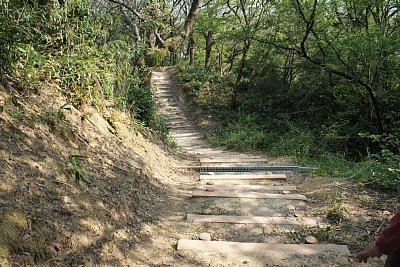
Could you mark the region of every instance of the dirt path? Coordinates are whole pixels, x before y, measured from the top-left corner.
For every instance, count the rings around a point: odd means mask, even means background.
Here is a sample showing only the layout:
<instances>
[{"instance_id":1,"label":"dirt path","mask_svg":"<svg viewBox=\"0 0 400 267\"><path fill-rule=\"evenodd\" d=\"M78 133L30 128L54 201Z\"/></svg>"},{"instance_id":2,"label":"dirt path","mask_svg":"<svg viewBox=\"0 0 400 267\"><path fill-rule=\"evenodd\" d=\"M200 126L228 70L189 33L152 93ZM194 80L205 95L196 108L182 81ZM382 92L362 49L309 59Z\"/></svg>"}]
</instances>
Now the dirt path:
<instances>
[{"instance_id":1,"label":"dirt path","mask_svg":"<svg viewBox=\"0 0 400 267\"><path fill-rule=\"evenodd\" d=\"M187 214L202 215L207 219L214 218L219 219L223 216L236 219L240 216L255 216L264 218L277 217L281 219L300 219L297 217L313 217L315 213L312 201L267 198L257 199L245 197L234 198L230 197L192 197L192 192L195 188L205 192L207 180L199 181L199 175L196 171L187 170L186 178L182 178L182 182L175 185L176 195L171 195L166 207L167 213L159 224L157 231L153 226L148 229L152 232L154 244L157 248L154 253L163 252L154 266L355 266L347 251L347 246L326 245L331 242L320 241L314 245L304 245L306 236L310 234L320 238L326 230L329 223L322 218L317 218L318 222L316 226L307 227L304 222L293 225L274 223L225 223L195 222L186 220ZM172 76L173 69L167 69L163 71L153 72L152 83L157 100L160 114L165 118L172 136L176 142L180 151L188 155L194 155L192 165L199 165L198 158L239 158L235 166L241 166L240 159L254 158L254 156L236 153L213 148L204 140L202 134L186 114L177 88ZM212 186L237 186L233 189L223 190L225 194L241 194L245 191L239 185L245 185L249 188L257 185L261 188L281 186L286 186L306 180L303 174L288 174L287 181L251 180L215 180L213 174L209 176ZM268 165L287 165L291 163L286 160L267 158ZM202 233L210 234L212 242L202 241L196 241ZM231 163L203 163L202 166L231 166ZM153 262L156 255L141 250L145 257ZM282 190L275 191L267 190L269 194L282 196ZM250 163L244 165L265 165L265 163ZM221 190L210 189L211 192L221 192ZM183 168L179 172L186 172ZM285 193L299 193L294 191ZM253 188L247 191L254 192ZM256 247L260 245L265 247Z\"/></svg>"}]
</instances>

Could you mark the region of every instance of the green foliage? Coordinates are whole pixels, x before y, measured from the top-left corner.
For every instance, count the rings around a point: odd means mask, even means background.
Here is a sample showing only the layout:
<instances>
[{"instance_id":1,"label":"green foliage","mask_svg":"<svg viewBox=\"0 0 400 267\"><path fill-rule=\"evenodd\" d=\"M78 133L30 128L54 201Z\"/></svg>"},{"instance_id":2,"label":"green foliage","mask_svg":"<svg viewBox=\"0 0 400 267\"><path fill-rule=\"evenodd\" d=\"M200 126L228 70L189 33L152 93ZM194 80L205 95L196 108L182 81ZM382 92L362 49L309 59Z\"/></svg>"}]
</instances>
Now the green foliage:
<instances>
[{"instance_id":1,"label":"green foliage","mask_svg":"<svg viewBox=\"0 0 400 267\"><path fill-rule=\"evenodd\" d=\"M163 141L167 143L172 147L175 146L169 135L169 130L163 118L157 114L155 106L156 104L150 88L151 87L146 87L139 86L132 88L128 91L127 100L127 104L129 105L129 109L133 117L140 121L144 126L149 127L157 132L160 136Z\"/></svg>"},{"instance_id":2,"label":"green foliage","mask_svg":"<svg viewBox=\"0 0 400 267\"><path fill-rule=\"evenodd\" d=\"M167 135L166 127L158 124L160 120L155 117L154 102L148 84L149 69L139 66L145 50L145 44L134 39L132 35L132 29L125 23L123 14L117 10L113 9L106 11L92 7L90 1L82 0L68 1L63 5L56 4L43 6L35 2L31 3L12 0L0 1L0 67L18 77L22 85L42 89L48 89L56 95L61 94L67 97L69 102L76 107L86 103L102 110L104 100L112 100L121 108L129 109L134 118L146 125L163 131L162 135ZM61 118L63 106L59 110L48 111L44 116L44 121L50 124L55 124ZM164 50L157 50L158 60L163 60L166 56ZM19 113L13 112L14 116L20 118Z\"/></svg>"},{"instance_id":3,"label":"green foliage","mask_svg":"<svg viewBox=\"0 0 400 267\"><path fill-rule=\"evenodd\" d=\"M180 74L179 78L182 83L192 94L193 91L202 89L203 90L211 84L215 86L222 80L215 72L207 70L202 67L186 65L179 65L179 74Z\"/></svg>"},{"instance_id":4,"label":"green foliage","mask_svg":"<svg viewBox=\"0 0 400 267\"><path fill-rule=\"evenodd\" d=\"M232 92L233 82L233 76L229 76L221 77L213 71L204 69L203 67L195 66L190 66L180 65L178 68L179 78L181 86L189 96L192 96L195 104L199 106L200 109L205 110L217 110L221 111L215 114L230 117L229 113L226 114L223 112L227 110Z\"/></svg>"},{"instance_id":5,"label":"green foliage","mask_svg":"<svg viewBox=\"0 0 400 267\"><path fill-rule=\"evenodd\" d=\"M207 110L216 118L219 126L207 136L210 141L216 145L238 150L262 151L274 155L286 155L295 156L301 165L318 167L313 171L321 175L329 175L355 178L359 180L361 184L368 184L389 189L397 189L399 185L399 155L389 150L384 150L368 158L362 153L354 153L361 147L373 150L385 144L392 149L398 146L399 142L394 136L386 137L378 135L358 134L361 128L355 124L357 120L344 120L340 113L330 114L324 111L340 110L339 106L329 103L324 109L308 107L309 103L315 100L322 101L333 98L329 95L321 96L321 92L316 89L311 80L296 88L288 89L272 75L268 71L266 76L255 79L254 83L246 84L241 91L239 112L231 112L227 101L220 101L225 95L226 87L230 86L226 79L217 78L213 83L213 73L192 66L180 67L181 81L192 98L198 109ZM201 83L200 87L193 86ZM304 113L297 111L303 109ZM291 114L286 111L293 110Z\"/></svg>"},{"instance_id":6,"label":"green foliage","mask_svg":"<svg viewBox=\"0 0 400 267\"><path fill-rule=\"evenodd\" d=\"M86 183L90 185L94 184L93 183L92 179L87 175L85 171L80 164L80 160L81 161L86 157L79 155L70 155L69 158L69 160L72 166L72 172L74 176L76 184L77 183L78 183L82 180Z\"/></svg>"},{"instance_id":7,"label":"green foliage","mask_svg":"<svg viewBox=\"0 0 400 267\"><path fill-rule=\"evenodd\" d=\"M153 97L149 87L136 86L129 89L127 96L127 102L130 106L130 111L133 116L138 119L147 126L149 126L155 114L155 105Z\"/></svg>"},{"instance_id":8,"label":"green foliage","mask_svg":"<svg viewBox=\"0 0 400 267\"><path fill-rule=\"evenodd\" d=\"M388 150L383 150L369 159L363 161L358 164L357 165L359 172L353 176L361 181L361 184L368 184L372 183L382 188L391 188L397 190L400 194L400 156L395 154Z\"/></svg>"},{"instance_id":9,"label":"green foliage","mask_svg":"<svg viewBox=\"0 0 400 267\"><path fill-rule=\"evenodd\" d=\"M223 127L219 128L219 130L208 136L209 140L216 145L223 146L230 148L242 150L260 150L265 149L266 141L267 136L262 133L260 125L257 122L256 118L249 115L245 116L239 116L233 119L229 122Z\"/></svg>"},{"instance_id":10,"label":"green foliage","mask_svg":"<svg viewBox=\"0 0 400 267\"><path fill-rule=\"evenodd\" d=\"M21 121L25 119L25 115L23 111L19 108L12 108L10 112L10 116L14 118L15 120L20 121Z\"/></svg>"},{"instance_id":11,"label":"green foliage","mask_svg":"<svg viewBox=\"0 0 400 267\"><path fill-rule=\"evenodd\" d=\"M198 55L204 56L206 47L205 38L208 31L212 32L214 44L211 57L211 68L206 70L198 66L182 67L179 72L183 85L199 109L211 112L218 126L208 137L216 144L236 149L261 150L270 154L296 156L301 164L318 166L318 174L351 177L359 179L361 183L396 190L399 185L400 110L398 104L400 100L399 49L398 43L399 39L400 14L392 1L373 2L362 0L356 2L347 0L331 1L304 1L290 0L270 2L261 8L266 11L256 16L260 10L251 9L263 1L215 1L201 12L195 33ZM237 109L231 110L229 100L233 96L237 101ZM212 22L208 17L216 17ZM219 77L214 82L212 76ZM202 66L204 62L196 61Z\"/></svg>"},{"instance_id":12,"label":"green foliage","mask_svg":"<svg viewBox=\"0 0 400 267\"><path fill-rule=\"evenodd\" d=\"M23 83L31 86L42 87L52 84L71 99L76 106L84 102L97 106L101 100L123 96L128 85L135 81L130 78L135 67L132 63L134 58L144 49L142 44L132 42L126 35L126 31L121 24L121 19L119 13L107 13L95 16L89 6L88 1L76 1L60 6L45 6L16 3L17 1L10 0L10 4L1 2L3 12L0 17L9 27L2 28L0 40L7 40L0 44L0 49L5 52L2 57L3 68L11 69L16 75L21 77ZM109 27L102 27L106 22Z\"/></svg>"}]
</instances>

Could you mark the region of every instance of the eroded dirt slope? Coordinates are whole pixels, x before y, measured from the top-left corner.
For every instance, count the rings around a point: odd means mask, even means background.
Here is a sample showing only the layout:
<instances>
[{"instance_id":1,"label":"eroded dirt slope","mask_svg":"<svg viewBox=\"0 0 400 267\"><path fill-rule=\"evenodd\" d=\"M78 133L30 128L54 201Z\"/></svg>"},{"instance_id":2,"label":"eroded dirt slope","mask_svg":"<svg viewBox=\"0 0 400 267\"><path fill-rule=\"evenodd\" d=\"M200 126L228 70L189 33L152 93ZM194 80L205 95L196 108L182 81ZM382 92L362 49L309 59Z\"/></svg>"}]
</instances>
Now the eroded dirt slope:
<instances>
[{"instance_id":1,"label":"eroded dirt slope","mask_svg":"<svg viewBox=\"0 0 400 267\"><path fill-rule=\"evenodd\" d=\"M54 90L49 89L38 92L26 89L22 89L5 79L0 89L0 266L85 266L89 264L104 266L134 266L151 262L135 251L138 246L151 248L153 244L147 228L159 222L167 198L183 174L190 181L190 174L174 169L174 165L185 164L158 140L157 135L142 127L134 124L127 115L112 108L103 107L101 113L92 107L82 106L80 110L74 108ZM93 183L87 184L84 178Z\"/></svg>"}]
</instances>

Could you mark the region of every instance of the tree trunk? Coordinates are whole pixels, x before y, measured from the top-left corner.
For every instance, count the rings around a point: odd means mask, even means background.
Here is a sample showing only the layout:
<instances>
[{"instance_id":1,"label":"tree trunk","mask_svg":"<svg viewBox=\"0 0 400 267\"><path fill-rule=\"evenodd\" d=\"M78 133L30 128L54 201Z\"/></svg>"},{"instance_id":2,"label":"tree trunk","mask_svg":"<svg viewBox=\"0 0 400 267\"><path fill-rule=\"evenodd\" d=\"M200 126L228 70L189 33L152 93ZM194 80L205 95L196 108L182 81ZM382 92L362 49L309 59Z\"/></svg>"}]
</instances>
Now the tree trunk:
<instances>
[{"instance_id":1,"label":"tree trunk","mask_svg":"<svg viewBox=\"0 0 400 267\"><path fill-rule=\"evenodd\" d=\"M242 79L244 75L244 69L246 65L248 52L250 48L250 40L245 40L244 43L243 51L241 60L239 66L236 79L231 101L231 105L233 109L237 109L238 105L238 96L239 86Z\"/></svg>"},{"instance_id":2,"label":"tree trunk","mask_svg":"<svg viewBox=\"0 0 400 267\"><path fill-rule=\"evenodd\" d=\"M179 34L164 41L163 42L161 38L159 38L163 47L167 48L170 52L175 52L181 45L187 37L191 32L195 21L196 13L199 8L200 0L193 0L192 3L189 13L186 19L183 27Z\"/></svg>"},{"instance_id":3,"label":"tree trunk","mask_svg":"<svg viewBox=\"0 0 400 267\"><path fill-rule=\"evenodd\" d=\"M183 42L188 35L189 35L192 30L195 20L196 13L199 7L200 1L201 0L193 0L192 3L188 16L185 21L185 23L180 35L181 42Z\"/></svg>"},{"instance_id":4,"label":"tree trunk","mask_svg":"<svg viewBox=\"0 0 400 267\"><path fill-rule=\"evenodd\" d=\"M218 60L220 75L222 77L224 73L223 72L223 47L224 49L223 44L221 44L221 48L219 50L217 45L218 53Z\"/></svg>"},{"instance_id":5,"label":"tree trunk","mask_svg":"<svg viewBox=\"0 0 400 267\"><path fill-rule=\"evenodd\" d=\"M283 79L283 83L287 89L290 89L291 86L294 78L294 70L293 70L295 54L293 51L286 51L285 61Z\"/></svg>"},{"instance_id":6,"label":"tree trunk","mask_svg":"<svg viewBox=\"0 0 400 267\"><path fill-rule=\"evenodd\" d=\"M206 69L209 69L210 67L210 63L212 48L215 43L215 42L213 39L213 32L211 31L206 32L208 33L203 33L203 35L205 39L206 43L205 52L205 65L204 65Z\"/></svg>"},{"instance_id":7,"label":"tree trunk","mask_svg":"<svg viewBox=\"0 0 400 267\"><path fill-rule=\"evenodd\" d=\"M374 109L375 114L377 117L377 121L379 130L381 135L385 134L385 129L383 121L381 114L379 103L375 93L373 89L370 85L364 83L363 85L366 89L367 90Z\"/></svg>"},{"instance_id":8,"label":"tree trunk","mask_svg":"<svg viewBox=\"0 0 400 267\"><path fill-rule=\"evenodd\" d=\"M147 43L147 48L145 52L145 64L148 66L153 66L154 64L153 55L153 51L155 43L156 37L153 32L149 32L147 36L146 45Z\"/></svg>"},{"instance_id":9,"label":"tree trunk","mask_svg":"<svg viewBox=\"0 0 400 267\"><path fill-rule=\"evenodd\" d=\"M194 51L195 51L196 42L192 33L189 38L188 49L187 48L187 53L189 57L189 65L194 65L195 61L195 55Z\"/></svg>"}]
</instances>

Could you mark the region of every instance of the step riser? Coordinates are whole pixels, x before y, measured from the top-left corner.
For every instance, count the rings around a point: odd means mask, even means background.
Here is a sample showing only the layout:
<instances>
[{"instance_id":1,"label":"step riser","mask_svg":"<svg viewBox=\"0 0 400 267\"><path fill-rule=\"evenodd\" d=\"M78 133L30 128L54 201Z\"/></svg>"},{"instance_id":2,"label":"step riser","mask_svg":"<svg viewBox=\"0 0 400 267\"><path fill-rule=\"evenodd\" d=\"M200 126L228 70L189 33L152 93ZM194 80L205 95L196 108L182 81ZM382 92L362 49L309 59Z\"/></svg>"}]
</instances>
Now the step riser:
<instances>
[{"instance_id":1,"label":"step riser","mask_svg":"<svg viewBox=\"0 0 400 267\"><path fill-rule=\"evenodd\" d=\"M243 198L264 199L275 199L296 200L307 200L307 197L304 196L299 194L278 194L266 193L248 192L236 193L232 192L220 191L207 191L195 190L191 193L193 197L212 197L233 198Z\"/></svg>"},{"instance_id":2,"label":"step riser","mask_svg":"<svg viewBox=\"0 0 400 267\"><path fill-rule=\"evenodd\" d=\"M285 257L291 257L297 255L311 256L320 254L333 253L345 256L352 256L347 246L343 245L323 244L279 244L257 243L244 243L220 241L211 241L189 240L179 240L178 243L177 250L188 250L209 252L230 253L261 253L266 255L277 254L285 255Z\"/></svg>"},{"instance_id":3,"label":"step riser","mask_svg":"<svg viewBox=\"0 0 400 267\"><path fill-rule=\"evenodd\" d=\"M223 223L246 224L263 224L284 225L307 226L311 227L315 227L320 225L320 218L316 217L310 218L305 217L299 218L277 217L272 217L250 216L234 216L212 215L205 215L187 214L187 220L189 221L207 223Z\"/></svg>"}]
</instances>

